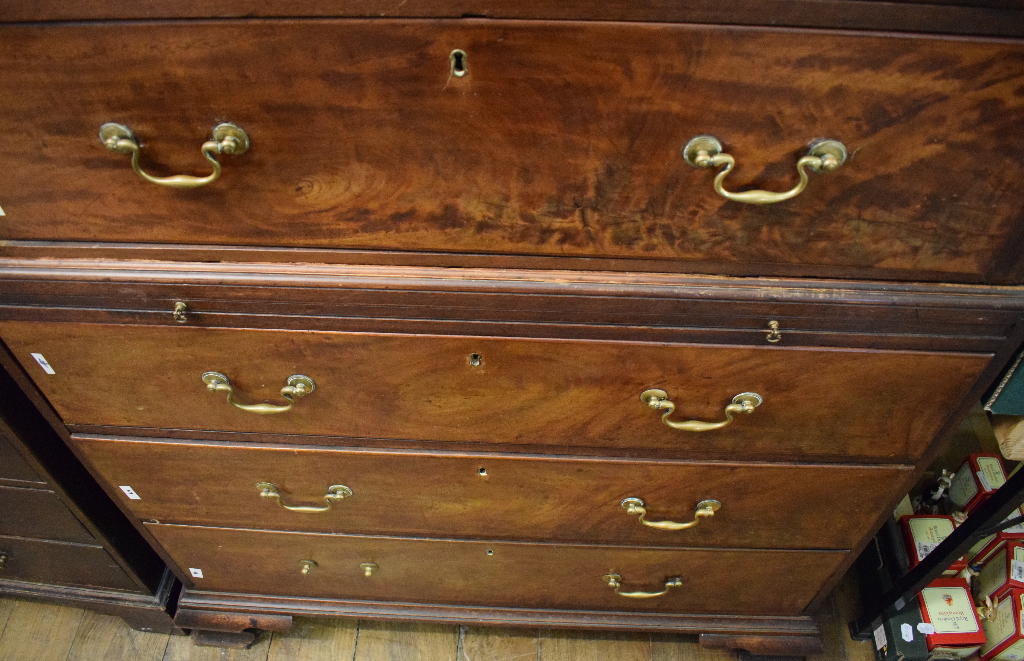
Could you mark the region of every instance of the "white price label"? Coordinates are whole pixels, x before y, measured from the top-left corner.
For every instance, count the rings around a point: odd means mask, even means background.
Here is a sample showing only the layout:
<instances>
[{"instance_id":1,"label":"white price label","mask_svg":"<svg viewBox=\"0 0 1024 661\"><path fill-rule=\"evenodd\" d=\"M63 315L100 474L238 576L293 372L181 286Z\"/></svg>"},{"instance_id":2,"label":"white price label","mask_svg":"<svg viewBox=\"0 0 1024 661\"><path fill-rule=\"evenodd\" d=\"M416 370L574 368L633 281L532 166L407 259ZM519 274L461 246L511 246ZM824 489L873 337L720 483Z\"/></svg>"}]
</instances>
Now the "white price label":
<instances>
[{"instance_id":1,"label":"white price label","mask_svg":"<svg viewBox=\"0 0 1024 661\"><path fill-rule=\"evenodd\" d=\"M926 635L930 635L935 633L935 628L932 624L928 623L919 623L917 626L917 630L921 633Z\"/></svg>"},{"instance_id":2,"label":"white price label","mask_svg":"<svg viewBox=\"0 0 1024 661\"><path fill-rule=\"evenodd\" d=\"M1024 562L1017 560L1011 560L1011 579L1020 582L1024 582Z\"/></svg>"},{"instance_id":3,"label":"white price label","mask_svg":"<svg viewBox=\"0 0 1024 661\"><path fill-rule=\"evenodd\" d=\"M908 642L912 642L914 639L914 630L912 626L908 623L903 623L901 626L901 634L904 641Z\"/></svg>"},{"instance_id":4,"label":"white price label","mask_svg":"<svg viewBox=\"0 0 1024 661\"><path fill-rule=\"evenodd\" d=\"M50 375L54 375L55 371L42 354L38 353L31 353L32 356L44 371L46 373Z\"/></svg>"},{"instance_id":5,"label":"white price label","mask_svg":"<svg viewBox=\"0 0 1024 661\"><path fill-rule=\"evenodd\" d=\"M930 543L918 542L916 546L917 546L917 550L918 558L922 560L930 553L936 548L938 547L939 543Z\"/></svg>"},{"instance_id":6,"label":"white price label","mask_svg":"<svg viewBox=\"0 0 1024 661\"><path fill-rule=\"evenodd\" d=\"M192 577L197 578L203 578L203 573L201 569L197 568L189 568L190 573Z\"/></svg>"},{"instance_id":7,"label":"white price label","mask_svg":"<svg viewBox=\"0 0 1024 661\"><path fill-rule=\"evenodd\" d=\"M878 650L883 650L887 645L887 639L884 630L883 626L879 626L873 631L876 648Z\"/></svg>"},{"instance_id":8,"label":"white price label","mask_svg":"<svg viewBox=\"0 0 1024 661\"><path fill-rule=\"evenodd\" d=\"M129 499L136 500L140 500L141 498L132 488L131 486L124 485L119 487L126 495Z\"/></svg>"},{"instance_id":9,"label":"white price label","mask_svg":"<svg viewBox=\"0 0 1024 661\"><path fill-rule=\"evenodd\" d=\"M0 207L0 217L5 216L5 213L2 207Z\"/></svg>"}]
</instances>

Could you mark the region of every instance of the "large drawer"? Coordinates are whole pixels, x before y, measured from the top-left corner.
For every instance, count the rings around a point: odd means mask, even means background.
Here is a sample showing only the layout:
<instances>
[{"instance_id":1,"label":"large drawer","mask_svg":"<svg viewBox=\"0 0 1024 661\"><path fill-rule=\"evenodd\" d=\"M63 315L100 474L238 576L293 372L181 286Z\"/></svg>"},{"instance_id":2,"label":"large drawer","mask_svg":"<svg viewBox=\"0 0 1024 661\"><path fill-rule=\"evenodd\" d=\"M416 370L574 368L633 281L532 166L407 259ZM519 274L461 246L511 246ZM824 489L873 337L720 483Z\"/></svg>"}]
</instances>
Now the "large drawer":
<instances>
[{"instance_id":1,"label":"large drawer","mask_svg":"<svg viewBox=\"0 0 1024 661\"><path fill-rule=\"evenodd\" d=\"M48 490L5 486L0 486L0 534L12 536L41 538L83 543L95 542L94 538L57 497L54 492Z\"/></svg>"},{"instance_id":2,"label":"large drawer","mask_svg":"<svg viewBox=\"0 0 1024 661\"><path fill-rule=\"evenodd\" d=\"M1 144L0 206L7 212L0 239L319 247L416 252L416 263L448 264L484 254L553 258L571 267L1000 282L1021 280L1018 182L1024 179L1024 95L1024 44L1011 41L687 25L455 20L221 20L200 22L10 25L0 28ZM687 166L681 148L697 134L714 134L738 163L725 182L726 190L788 190L797 180L796 162L818 137L842 140L852 157L839 171L815 176L804 193L784 203L760 206L727 201L712 190L713 172ZM199 147L225 119L246 129L253 145L245 155L222 155L222 179L197 190L164 189L132 173L127 156L106 151L97 136L102 124L117 121L132 129L141 143L141 166L155 176L210 173ZM451 53L464 51L465 76L452 75Z\"/></svg>"},{"instance_id":3,"label":"large drawer","mask_svg":"<svg viewBox=\"0 0 1024 661\"><path fill-rule=\"evenodd\" d=\"M0 567L0 580L9 579L33 582L63 584L133 591L137 591L138 587L102 547L89 545L14 537L0 536L0 556L5 556Z\"/></svg>"},{"instance_id":4,"label":"large drawer","mask_svg":"<svg viewBox=\"0 0 1024 661\"><path fill-rule=\"evenodd\" d=\"M430 536L577 541L672 546L722 546L767 548L851 548L909 476L910 467L884 467L633 461L511 455L393 452L319 448L116 439L76 436L74 441L86 459L137 518L168 523L328 532L385 533ZM721 508L691 528L672 531L644 526L620 504L631 497L643 500L648 521L693 522L699 501L720 500ZM335 484L347 487L352 494L340 500L323 498ZM281 498L263 497L261 483L271 483ZM324 511L291 511L283 507L316 507ZM822 503L820 493L827 487L830 497ZM130 486L132 499L119 489Z\"/></svg>"},{"instance_id":5,"label":"large drawer","mask_svg":"<svg viewBox=\"0 0 1024 661\"><path fill-rule=\"evenodd\" d=\"M578 341L240 330L18 322L2 322L0 335L67 423L78 426L88 425L277 433L302 443L302 435L315 435L540 446L664 449L714 456L868 457L896 461L919 456L992 356L979 354L734 347ZM725 408L738 393L757 392L764 402L749 415L738 414L730 426L700 433L670 428L639 396L650 388L662 388L677 406L673 420L725 421ZM239 403L285 402L278 393L292 374L313 378L316 388L284 413L263 415L235 408L221 392L209 392L201 377L210 370L227 375ZM47 360L45 369L32 354Z\"/></svg>"},{"instance_id":6,"label":"large drawer","mask_svg":"<svg viewBox=\"0 0 1024 661\"><path fill-rule=\"evenodd\" d=\"M148 523L147 528L198 589L270 595L555 608L798 615L845 556L841 551L768 551L637 548L475 541L432 540L243 530ZM628 598L615 594L602 577L610 573L622 576L621 591L661 591L667 579L679 577L682 584L661 597ZM302 561L316 562L304 575ZM364 562L377 567L366 577Z\"/></svg>"}]
</instances>

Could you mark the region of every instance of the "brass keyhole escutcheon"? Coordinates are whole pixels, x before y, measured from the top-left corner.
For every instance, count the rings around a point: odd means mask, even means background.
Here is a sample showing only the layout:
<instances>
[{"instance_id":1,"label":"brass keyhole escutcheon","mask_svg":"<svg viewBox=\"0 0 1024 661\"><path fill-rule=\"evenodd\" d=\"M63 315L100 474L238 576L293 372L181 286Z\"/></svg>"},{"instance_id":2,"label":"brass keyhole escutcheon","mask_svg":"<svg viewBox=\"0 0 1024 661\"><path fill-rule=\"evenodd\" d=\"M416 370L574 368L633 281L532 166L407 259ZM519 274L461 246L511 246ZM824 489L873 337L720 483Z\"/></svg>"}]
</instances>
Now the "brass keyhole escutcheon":
<instances>
[{"instance_id":1,"label":"brass keyhole escutcheon","mask_svg":"<svg viewBox=\"0 0 1024 661\"><path fill-rule=\"evenodd\" d=\"M462 49L456 49L450 52L450 74L451 76L460 78L465 76L468 72L467 63L467 54Z\"/></svg>"},{"instance_id":2,"label":"brass keyhole escutcheon","mask_svg":"<svg viewBox=\"0 0 1024 661\"><path fill-rule=\"evenodd\" d=\"M374 563L361 563L359 567L365 577L370 577L379 570L379 566Z\"/></svg>"}]
</instances>

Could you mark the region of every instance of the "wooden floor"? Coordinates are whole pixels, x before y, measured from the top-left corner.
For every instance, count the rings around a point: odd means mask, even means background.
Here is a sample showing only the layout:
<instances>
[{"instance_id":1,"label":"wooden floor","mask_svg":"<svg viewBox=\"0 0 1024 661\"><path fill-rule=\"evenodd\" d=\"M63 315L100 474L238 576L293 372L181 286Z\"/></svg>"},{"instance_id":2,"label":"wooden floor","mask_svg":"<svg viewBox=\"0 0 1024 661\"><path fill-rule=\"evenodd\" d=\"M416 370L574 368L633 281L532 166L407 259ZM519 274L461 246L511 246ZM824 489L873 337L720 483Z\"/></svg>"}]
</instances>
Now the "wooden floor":
<instances>
[{"instance_id":1,"label":"wooden floor","mask_svg":"<svg viewBox=\"0 0 1024 661\"><path fill-rule=\"evenodd\" d=\"M737 655L726 650L703 650L692 636L472 627L297 618L289 632L266 634L249 650L193 647L190 637L135 632L117 618L71 607L0 598L0 661L514 661L734 661ZM807 661L872 661L874 657L869 644L850 641L844 626L855 599L850 582L842 584L819 619L827 650Z\"/></svg>"}]
</instances>

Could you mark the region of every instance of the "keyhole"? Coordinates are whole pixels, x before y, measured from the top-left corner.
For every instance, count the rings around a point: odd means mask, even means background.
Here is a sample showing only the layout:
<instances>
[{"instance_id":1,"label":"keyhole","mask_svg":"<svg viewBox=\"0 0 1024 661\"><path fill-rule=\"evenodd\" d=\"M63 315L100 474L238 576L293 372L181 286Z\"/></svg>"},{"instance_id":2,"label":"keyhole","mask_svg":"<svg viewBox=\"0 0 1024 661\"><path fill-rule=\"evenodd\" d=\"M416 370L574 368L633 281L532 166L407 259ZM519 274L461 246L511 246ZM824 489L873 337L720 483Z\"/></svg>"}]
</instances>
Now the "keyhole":
<instances>
[{"instance_id":1,"label":"keyhole","mask_svg":"<svg viewBox=\"0 0 1024 661\"><path fill-rule=\"evenodd\" d=\"M462 49L455 49L450 54L451 70L451 75L455 77L464 77L467 73L467 55Z\"/></svg>"},{"instance_id":2,"label":"keyhole","mask_svg":"<svg viewBox=\"0 0 1024 661\"><path fill-rule=\"evenodd\" d=\"M495 555L494 554L493 550L488 549L486 552L486 555L491 556Z\"/></svg>"},{"instance_id":3,"label":"keyhole","mask_svg":"<svg viewBox=\"0 0 1024 661\"><path fill-rule=\"evenodd\" d=\"M482 365L482 355L477 353L472 353L469 357L469 361L470 365L476 367Z\"/></svg>"},{"instance_id":4,"label":"keyhole","mask_svg":"<svg viewBox=\"0 0 1024 661\"><path fill-rule=\"evenodd\" d=\"M486 468L482 467L478 469L478 474L481 476L487 476L487 472Z\"/></svg>"}]
</instances>

